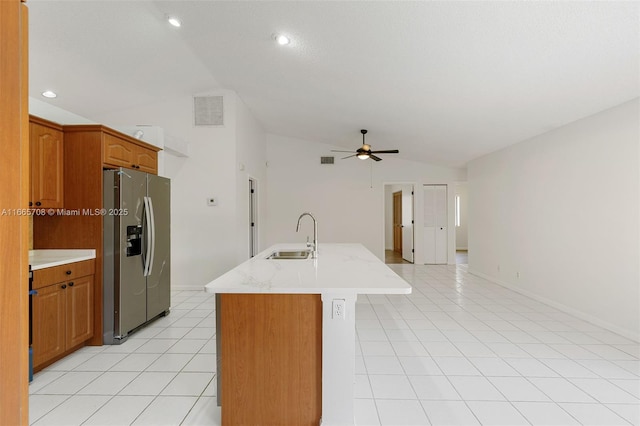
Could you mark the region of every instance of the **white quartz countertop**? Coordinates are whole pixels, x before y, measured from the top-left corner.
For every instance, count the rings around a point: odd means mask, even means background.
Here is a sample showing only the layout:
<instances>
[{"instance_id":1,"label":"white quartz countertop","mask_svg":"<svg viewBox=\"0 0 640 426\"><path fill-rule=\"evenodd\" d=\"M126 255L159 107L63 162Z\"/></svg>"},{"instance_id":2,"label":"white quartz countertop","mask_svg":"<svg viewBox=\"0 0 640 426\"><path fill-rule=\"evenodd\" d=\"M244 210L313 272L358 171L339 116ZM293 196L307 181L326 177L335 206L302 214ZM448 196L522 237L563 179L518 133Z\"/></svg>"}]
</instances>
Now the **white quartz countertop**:
<instances>
[{"instance_id":1,"label":"white quartz countertop","mask_svg":"<svg viewBox=\"0 0 640 426\"><path fill-rule=\"evenodd\" d=\"M38 250L29 250L29 263L32 270L42 269L86 260L95 259L96 255L95 249L38 249Z\"/></svg>"},{"instance_id":2,"label":"white quartz countertop","mask_svg":"<svg viewBox=\"0 0 640 426\"><path fill-rule=\"evenodd\" d=\"M272 246L206 285L205 290L211 293L246 293L307 294L339 293L350 294L411 294L411 286L361 244L324 244L320 243L317 258L277 260L266 259L273 251L298 250L307 249L303 244L280 244Z\"/></svg>"}]
</instances>

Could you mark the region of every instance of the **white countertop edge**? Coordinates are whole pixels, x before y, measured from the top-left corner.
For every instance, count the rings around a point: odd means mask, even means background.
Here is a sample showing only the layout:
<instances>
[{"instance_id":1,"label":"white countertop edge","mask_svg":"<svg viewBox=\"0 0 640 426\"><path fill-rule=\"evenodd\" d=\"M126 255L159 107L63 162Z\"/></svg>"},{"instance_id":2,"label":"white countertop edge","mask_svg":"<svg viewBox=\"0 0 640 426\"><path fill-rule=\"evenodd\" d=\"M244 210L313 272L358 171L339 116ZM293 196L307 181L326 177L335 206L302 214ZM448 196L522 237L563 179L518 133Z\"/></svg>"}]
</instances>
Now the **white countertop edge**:
<instances>
[{"instance_id":1,"label":"white countertop edge","mask_svg":"<svg viewBox=\"0 0 640 426\"><path fill-rule=\"evenodd\" d=\"M296 288L288 289L284 288L272 289L260 289L256 287L228 287L230 288L218 287L214 288L205 286L204 289L206 293L223 294L335 294L342 294L346 295L359 294L367 295L368 294L403 295L412 293L412 288L371 288L371 289L359 287L360 288Z\"/></svg>"},{"instance_id":2,"label":"white countertop edge","mask_svg":"<svg viewBox=\"0 0 640 426\"><path fill-rule=\"evenodd\" d=\"M96 259L96 249L43 249L41 250L29 250L29 263L32 270L38 270L63 265L87 260Z\"/></svg>"}]
</instances>

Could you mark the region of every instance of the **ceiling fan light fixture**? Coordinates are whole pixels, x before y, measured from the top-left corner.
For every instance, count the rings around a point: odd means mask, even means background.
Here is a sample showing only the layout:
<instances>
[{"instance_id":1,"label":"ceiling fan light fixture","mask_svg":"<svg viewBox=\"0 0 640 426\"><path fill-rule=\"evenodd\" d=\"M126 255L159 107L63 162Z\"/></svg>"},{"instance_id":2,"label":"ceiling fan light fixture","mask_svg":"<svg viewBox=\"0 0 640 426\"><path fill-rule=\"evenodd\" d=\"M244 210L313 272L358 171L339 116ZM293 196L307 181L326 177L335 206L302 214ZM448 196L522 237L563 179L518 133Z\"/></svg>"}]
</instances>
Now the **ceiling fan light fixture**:
<instances>
[{"instance_id":1,"label":"ceiling fan light fixture","mask_svg":"<svg viewBox=\"0 0 640 426\"><path fill-rule=\"evenodd\" d=\"M50 90L47 90L41 93L42 96L48 98L56 98L57 96L58 95L54 92Z\"/></svg>"},{"instance_id":2,"label":"ceiling fan light fixture","mask_svg":"<svg viewBox=\"0 0 640 426\"><path fill-rule=\"evenodd\" d=\"M362 160L365 160L369 158L369 154L364 153L362 154L358 154L357 157L358 158Z\"/></svg>"}]
</instances>

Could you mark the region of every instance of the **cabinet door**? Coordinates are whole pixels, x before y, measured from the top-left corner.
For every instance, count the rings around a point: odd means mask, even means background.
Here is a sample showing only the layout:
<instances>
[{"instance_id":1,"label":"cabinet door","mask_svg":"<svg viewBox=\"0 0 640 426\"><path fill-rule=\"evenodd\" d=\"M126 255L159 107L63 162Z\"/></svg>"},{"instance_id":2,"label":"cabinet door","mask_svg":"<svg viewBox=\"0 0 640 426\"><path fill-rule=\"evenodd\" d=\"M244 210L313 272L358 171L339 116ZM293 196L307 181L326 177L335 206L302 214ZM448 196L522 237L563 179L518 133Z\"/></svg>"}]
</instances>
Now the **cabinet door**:
<instances>
[{"instance_id":1,"label":"cabinet door","mask_svg":"<svg viewBox=\"0 0 640 426\"><path fill-rule=\"evenodd\" d=\"M36 290L38 293L32 297L33 344L32 342L34 358L33 362L35 367L63 353L65 349L65 331L66 291L61 287L65 284L56 284Z\"/></svg>"},{"instance_id":2,"label":"cabinet door","mask_svg":"<svg viewBox=\"0 0 640 426\"><path fill-rule=\"evenodd\" d=\"M142 171L153 174L157 174L157 152L143 147L137 147L135 159L135 163L138 167L136 168Z\"/></svg>"},{"instance_id":3,"label":"cabinet door","mask_svg":"<svg viewBox=\"0 0 640 426\"><path fill-rule=\"evenodd\" d=\"M66 348L68 349L85 341L93 336L93 275L80 278L67 282L66 295L67 312L66 317Z\"/></svg>"},{"instance_id":4,"label":"cabinet door","mask_svg":"<svg viewBox=\"0 0 640 426\"><path fill-rule=\"evenodd\" d=\"M38 208L63 208L63 132L46 127L36 123L30 123L31 191L31 207Z\"/></svg>"},{"instance_id":5,"label":"cabinet door","mask_svg":"<svg viewBox=\"0 0 640 426\"><path fill-rule=\"evenodd\" d=\"M103 163L115 166L130 168L135 168L135 156L134 151L136 146L126 141L120 139L108 134L104 134L103 159Z\"/></svg>"}]
</instances>

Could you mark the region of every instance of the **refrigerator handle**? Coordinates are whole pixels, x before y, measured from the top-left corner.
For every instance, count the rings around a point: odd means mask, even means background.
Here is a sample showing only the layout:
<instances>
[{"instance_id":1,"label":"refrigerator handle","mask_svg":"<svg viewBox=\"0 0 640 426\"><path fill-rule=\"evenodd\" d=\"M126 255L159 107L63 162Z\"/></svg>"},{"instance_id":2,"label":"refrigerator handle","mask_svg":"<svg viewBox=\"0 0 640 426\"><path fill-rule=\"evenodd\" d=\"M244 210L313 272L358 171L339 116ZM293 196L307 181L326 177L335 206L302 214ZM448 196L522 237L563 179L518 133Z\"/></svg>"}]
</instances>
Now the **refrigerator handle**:
<instances>
[{"instance_id":1,"label":"refrigerator handle","mask_svg":"<svg viewBox=\"0 0 640 426\"><path fill-rule=\"evenodd\" d=\"M143 197L144 207L144 215L146 231L145 231L143 236L146 240L146 244L145 249L143 252L144 258L144 265L143 276L148 276L150 273L150 269L151 257L153 248L152 243L152 232L151 228L152 224L151 219L152 212L149 203L150 199L146 196Z\"/></svg>"},{"instance_id":2,"label":"refrigerator handle","mask_svg":"<svg viewBox=\"0 0 640 426\"><path fill-rule=\"evenodd\" d=\"M148 201L150 222L150 231L151 237L150 241L151 241L149 257L150 260L149 263L147 275L151 275L154 263L155 257L155 243L156 237L155 218L155 214L151 197L147 197Z\"/></svg>"}]
</instances>

